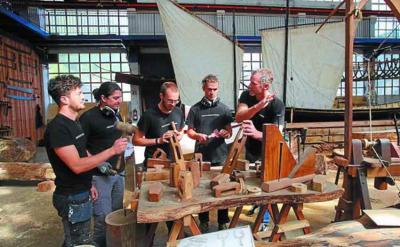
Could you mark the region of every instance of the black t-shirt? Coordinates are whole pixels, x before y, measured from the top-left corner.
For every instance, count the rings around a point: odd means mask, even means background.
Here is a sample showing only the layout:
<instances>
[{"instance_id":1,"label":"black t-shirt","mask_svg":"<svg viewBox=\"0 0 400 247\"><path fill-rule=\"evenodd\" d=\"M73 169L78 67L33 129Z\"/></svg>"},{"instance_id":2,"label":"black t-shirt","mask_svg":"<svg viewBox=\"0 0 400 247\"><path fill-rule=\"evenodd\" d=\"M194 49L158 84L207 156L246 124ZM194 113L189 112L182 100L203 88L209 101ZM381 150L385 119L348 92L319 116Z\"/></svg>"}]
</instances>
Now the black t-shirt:
<instances>
[{"instance_id":1,"label":"black t-shirt","mask_svg":"<svg viewBox=\"0 0 400 247\"><path fill-rule=\"evenodd\" d=\"M72 120L61 114L58 114L47 126L44 137L48 157L56 176L55 182L56 188L55 193L67 195L90 190L92 179L91 171L79 174L75 174L55 153L54 148L74 145L78 151L79 157L87 157L86 146L86 137L79 122Z\"/></svg>"},{"instance_id":2,"label":"black t-shirt","mask_svg":"<svg viewBox=\"0 0 400 247\"><path fill-rule=\"evenodd\" d=\"M172 130L171 122L175 122L177 129L182 129L184 126L184 115L180 108L175 107L170 114L166 114L160 111L157 105L155 108L151 108L146 111L141 117L137 125L140 131L142 131L147 139L156 138L160 137L169 130ZM171 153L170 146L167 142L166 144L158 145L147 146L145 150L145 159L150 158L157 148L160 148L167 153L168 157L171 158Z\"/></svg>"},{"instance_id":3,"label":"black t-shirt","mask_svg":"<svg viewBox=\"0 0 400 247\"><path fill-rule=\"evenodd\" d=\"M97 154L111 147L116 140L122 136L122 132L114 127L114 123L117 121L121 121L120 114L107 116L101 112L100 108L96 106L87 111L83 113L79 120L81 124L87 140L87 150L93 155ZM115 169L118 159L119 155L115 155L107 160ZM105 175L100 173L99 173L95 175Z\"/></svg>"},{"instance_id":4,"label":"black t-shirt","mask_svg":"<svg viewBox=\"0 0 400 247\"><path fill-rule=\"evenodd\" d=\"M278 125L284 125L285 107L282 101L279 98L275 97L265 108L261 110L251 118L256 129L263 132L263 124L268 123L272 123ZM253 162L261 157L262 142L256 140L252 138L248 138L246 144L246 152L250 153L253 156L255 156L255 160L250 160ZM245 103L249 108L253 106L259 102L255 96L250 96L248 89L241 94L239 99L239 103Z\"/></svg>"},{"instance_id":5,"label":"black t-shirt","mask_svg":"<svg viewBox=\"0 0 400 247\"><path fill-rule=\"evenodd\" d=\"M215 105L211 106L212 107L203 105L200 101L191 107L189 113L187 120L188 127L193 129L198 133L209 135L215 130L219 130L223 129L233 121L232 115L230 109L223 103L219 102ZM203 160L208 161L212 163L220 163L224 162L227 156L227 146L225 142L224 138L211 138L207 143L203 144L196 142L195 148L195 152L200 152L203 156Z\"/></svg>"}]
</instances>

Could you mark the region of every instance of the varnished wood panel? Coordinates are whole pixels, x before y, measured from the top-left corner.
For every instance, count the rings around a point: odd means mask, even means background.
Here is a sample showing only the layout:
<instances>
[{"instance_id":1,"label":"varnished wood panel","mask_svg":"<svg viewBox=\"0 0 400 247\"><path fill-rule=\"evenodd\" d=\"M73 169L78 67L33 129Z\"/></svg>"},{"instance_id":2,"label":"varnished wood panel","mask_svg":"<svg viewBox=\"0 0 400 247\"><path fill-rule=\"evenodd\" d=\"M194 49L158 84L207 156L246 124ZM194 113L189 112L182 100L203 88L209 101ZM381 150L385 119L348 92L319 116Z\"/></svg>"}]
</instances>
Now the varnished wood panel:
<instances>
[{"instance_id":1,"label":"varnished wood panel","mask_svg":"<svg viewBox=\"0 0 400 247\"><path fill-rule=\"evenodd\" d=\"M295 165L296 161L293 156L288 146L282 136L277 126L273 124L265 124L263 127L263 149L262 158L262 173L261 177L263 182L274 180L280 178L287 177L290 172ZM279 169L280 146L280 142L282 142L282 155L281 168Z\"/></svg>"}]
</instances>

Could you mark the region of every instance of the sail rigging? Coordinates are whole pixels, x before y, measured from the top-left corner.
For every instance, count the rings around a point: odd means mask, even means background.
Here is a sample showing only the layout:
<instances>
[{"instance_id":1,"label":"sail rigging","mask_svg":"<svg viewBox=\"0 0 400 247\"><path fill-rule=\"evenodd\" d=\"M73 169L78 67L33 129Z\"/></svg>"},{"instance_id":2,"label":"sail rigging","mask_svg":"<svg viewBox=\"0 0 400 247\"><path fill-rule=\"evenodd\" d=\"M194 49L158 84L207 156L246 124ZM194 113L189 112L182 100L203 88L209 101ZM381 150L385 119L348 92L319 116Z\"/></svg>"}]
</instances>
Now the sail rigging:
<instances>
[{"instance_id":1,"label":"sail rigging","mask_svg":"<svg viewBox=\"0 0 400 247\"><path fill-rule=\"evenodd\" d=\"M345 35L345 28L343 22L325 24L323 29L315 34L316 26L303 26L289 29L290 41L288 50L291 61L288 65L287 71L291 71L293 75L287 80L286 103L287 107L315 109L332 109L333 104L344 69L344 59L345 51L344 47ZM272 85L272 90L281 98L283 98L283 90L284 48L285 30L265 30L261 31L262 37L263 66L270 68L274 71L274 81Z\"/></svg>"},{"instance_id":2,"label":"sail rigging","mask_svg":"<svg viewBox=\"0 0 400 247\"><path fill-rule=\"evenodd\" d=\"M158 7L166 36L174 70L176 79L180 90L181 99L185 104L192 105L199 101L203 94L199 91L201 87L201 81L207 74L214 74L219 78L220 86L219 98L233 110L237 100L233 98L235 84L238 89L241 75L243 51L239 46L235 44L219 31L198 17L181 8L179 5L169 0L157 0ZM233 48L234 44L236 51L235 53L236 59L235 63ZM234 73L236 73L236 82L234 82Z\"/></svg>"}]
</instances>

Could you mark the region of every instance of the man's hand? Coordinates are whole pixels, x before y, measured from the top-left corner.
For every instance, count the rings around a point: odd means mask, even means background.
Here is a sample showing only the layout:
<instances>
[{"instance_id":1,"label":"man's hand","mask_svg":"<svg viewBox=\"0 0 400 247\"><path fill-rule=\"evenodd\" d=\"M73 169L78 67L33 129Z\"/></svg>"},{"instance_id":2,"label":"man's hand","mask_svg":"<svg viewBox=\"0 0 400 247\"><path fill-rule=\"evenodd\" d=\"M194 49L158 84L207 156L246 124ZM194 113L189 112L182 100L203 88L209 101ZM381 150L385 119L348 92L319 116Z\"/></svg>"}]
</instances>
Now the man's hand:
<instances>
[{"instance_id":1,"label":"man's hand","mask_svg":"<svg viewBox=\"0 0 400 247\"><path fill-rule=\"evenodd\" d=\"M172 130L168 130L170 131L165 132L159 139L158 143L160 144L169 143L169 138L170 138L176 133Z\"/></svg>"},{"instance_id":2,"label":"man's hand","mask_svg":"<svg viewBox=\"0 0 400 247\"><path fill-rule=\"evenodd\" d=\"M115 175L116 173L116 171L112 169L112 165L108 162L104 162L98 166L99 171L103 174L108 175Z\"/></svg>"},{"instance_id":3,"label":"man's hand","mask_svg":"<svg viewBox=\"0 0 400 247\"><path fill-rule=\"evenodd\" d=\"M206 143L208 140L208 136L206 134L198 133L196 135L196 140L200 143Z\"/></svg>"},{"instance_id":4,"label":"man's hand","mask_svg":"<svg viewBox=\"0 0 400 247\"><path fill-rule=\"evenodd\" d=\"M231 134L230 136L230 132L225 129L221 129L218 133L219 136L225 139L226 139L230 138Z\"/></svg>"},{"instance_id":5,"label":"man's hand","mask_svg":"<svg viewBox=\"0 0 400 247\"><path fill-rule=\"evenodd\" d=\"M264 108L274 99L275 95L274 93L269 93L267 94L266 94L264 98L257 103L256 106L258 110L262 110Z\"/></svg>"},{"instance_id":6,"label":"man's hand","mask_svg":"<svg viewBox=\"0 0 400 247\"><path fill-rule=\"evenodd\" d=\"M93 184L90 190L91 196L91 197L93 201L96 201L98 197L98 192L95 186Z\"/></svg>"},{"instance_id":7,"label":"man's hand","mask_svg":"<svg viewBox=\"0 0 400 247\"><path fill-rule=\"evenodd\" d=\"M242 126L243 134L257 140L261 141L262 139L262 132L258 131L255 127L252 121L250 120L244 120L242 124Z\"/></svg>"},{"instance_id":8,"label":"man's hand","mask_svg":"<svg viewBox=\"0 0 400 247\"><path fill-rule=\"evenodd\" d=\"M114 142L114 143L112 147L112 151L113 150L115 154L119 154L125 151L128 141L127 138L120 138L118 139Z\"/></svg>"}]
</instances>

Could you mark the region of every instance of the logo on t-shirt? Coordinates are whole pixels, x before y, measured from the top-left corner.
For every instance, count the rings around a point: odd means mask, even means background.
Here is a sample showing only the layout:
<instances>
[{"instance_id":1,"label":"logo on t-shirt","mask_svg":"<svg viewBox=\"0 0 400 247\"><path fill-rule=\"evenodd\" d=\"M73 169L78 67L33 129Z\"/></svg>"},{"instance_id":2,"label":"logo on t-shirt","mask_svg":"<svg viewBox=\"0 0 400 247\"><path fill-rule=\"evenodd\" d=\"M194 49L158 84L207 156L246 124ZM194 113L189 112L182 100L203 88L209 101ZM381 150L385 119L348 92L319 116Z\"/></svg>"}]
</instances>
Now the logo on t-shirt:
<instances>
[{"instance_id":1,"label":"logo on t-shirt","mask_svg":"<svg viewBox=\"0 0 400 247\"><path fill-rule=\"evenodd\" d=\"M84 136L84 133L83 133L79 134L79 135L75 137L76 140Z\"/></svg>"}]
</instances>

